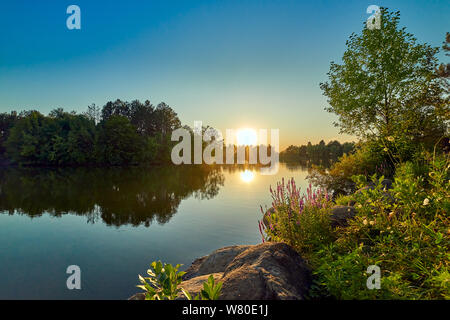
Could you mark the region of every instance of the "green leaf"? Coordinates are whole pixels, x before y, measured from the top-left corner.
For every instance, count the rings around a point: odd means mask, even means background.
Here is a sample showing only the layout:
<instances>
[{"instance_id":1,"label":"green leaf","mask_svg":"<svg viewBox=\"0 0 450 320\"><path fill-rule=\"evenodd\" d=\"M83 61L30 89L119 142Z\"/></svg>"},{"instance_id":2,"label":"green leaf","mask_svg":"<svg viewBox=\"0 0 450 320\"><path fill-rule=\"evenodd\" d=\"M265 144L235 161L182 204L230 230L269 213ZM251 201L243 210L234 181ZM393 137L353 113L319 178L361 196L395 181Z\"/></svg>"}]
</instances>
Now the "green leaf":
<instances>
[{"instance_id":1,"label":"green leaf","mask_svg":"<svg viewBox=\"0 0 450 320\"><path fill-rule=\"evenodd\" d=\"M188 291L183 288L181 288L182 293L183 293L188 300L192 300L192 296L191 295Z\"/></svg>"}]
</instances>

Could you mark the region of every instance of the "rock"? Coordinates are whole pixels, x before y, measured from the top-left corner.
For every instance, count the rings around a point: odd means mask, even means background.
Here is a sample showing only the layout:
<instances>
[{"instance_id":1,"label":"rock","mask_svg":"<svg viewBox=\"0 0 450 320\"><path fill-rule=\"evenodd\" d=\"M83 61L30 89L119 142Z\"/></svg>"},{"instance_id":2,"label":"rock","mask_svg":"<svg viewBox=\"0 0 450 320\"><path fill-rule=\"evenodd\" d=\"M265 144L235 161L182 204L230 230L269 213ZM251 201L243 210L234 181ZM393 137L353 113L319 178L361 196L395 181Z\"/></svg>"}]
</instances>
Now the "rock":
<instances>
[{"instance_id":1,"label":"rock","mask_svg":"<svg viewBox=\"0 0 450 320\"><path fill-rule=\"evenodd\" d=\"M201 291L203 284L208 278L211 273L216 280L223 282L220 300L266 300L270 299L293 300L304 300L311 284L311 273L304 261L294 249L283 243L267 242L262 244L249 246L236 246L226 247L215 251L210 255L196 260L190 268L186 278L180 285L194 297ZM128 300L141 300L145 298L144 294L136 294ZM184 295L180 295L180 299L185 299ZM213 272L219 270L224 271Z\"/></svg>"},{"instance_id":2,"label":"rock","mask_svg":"<svg viewBox=\"0 0 450 320\"><path fill-rule=\"evenodd\" d=\"M183 276L183 280L187 280L200 275L204 275L214 273L223 273L230 262L238 255L242 252L252 246L249 245L236 245L222 248L215 251L209 255L195 260L190 267L186 270L186 274Z\"/></svg>"},{"instance_id":3,"label":"rock","mask_svg":"<svg viewBox=\"0 0 450 320\"><path fill-rule=\"evenodd\" d=\"M332 227L342 226L346 226L348 224L347 220L352 218L355 216L356 212L355 208L352 206L348 206L338 205L331 208L331 217L330 215L331 223Z\"/></svg>"},{"instance_id":4,"label":"rock","mask_svg":"<svg viewBox=\"0 0 450 320\"><path fill-rule=\"evenodd\" d=\"M223 282L220 299L229 300L254 300L277 299L303 299L308 291L311 281L311 275L303 260L294 249L283 243L277 243L268 242L254 246L237 246L238 250L244 249L229 262L219 280ZM197 283L201 283L207 279L209 275L202 272L202 270L211 270L210 266L204 268L201 264L196 266L196 277L182 283L183 287L190 292L188 288L192 285L193 281ZM216 256L219 251L228 252L232 246L214 251L210 256ZM214 261L207 256L203 263ZM222 265L214 269L222 269ZM214 273L215 278L220 274ZM235 248L232 252L236 252Z\"/></svg>"},{"instance_id":5,"label":"rock","mask_svg":"<svg viewBox=\"0 0 450 320\"><path fill-rule=\"evenodd\" d=\"M145 293L137 293L135 294L129 298L127 299L130 300L145 300Z\"/></svg>"},{"instance_id":6,"label":"rock","mask_svg":"<svg viewBox=\"0 0 450 320\"><path fill-rule=\"evenodd\" d=\"M269 299L294 300L300 300L304 299L309 289L311 282L311 273L304 261L294 249L283 243L267 242L259 245L252 246L234 258L232 262L228 265L221 280L223 283L221 299L228 300L234 299L243 300L265 300Z\"/></svg>"}]
</instances>

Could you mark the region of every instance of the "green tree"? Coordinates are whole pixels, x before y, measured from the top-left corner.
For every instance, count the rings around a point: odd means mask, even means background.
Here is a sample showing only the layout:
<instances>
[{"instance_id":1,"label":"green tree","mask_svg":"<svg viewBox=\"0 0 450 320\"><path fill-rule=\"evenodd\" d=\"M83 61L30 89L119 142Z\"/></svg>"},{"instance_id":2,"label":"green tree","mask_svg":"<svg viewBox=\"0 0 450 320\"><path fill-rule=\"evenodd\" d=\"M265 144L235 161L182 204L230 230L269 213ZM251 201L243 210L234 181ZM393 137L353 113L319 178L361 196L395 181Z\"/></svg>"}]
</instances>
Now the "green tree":
<instances>
[{"instance_id":1,"label":"green tree","mask_svg":"<svg viewBox=\"0 0 450 320\"><path fill-rule=\"evenodd\" d=\"M95 163L95 158L96 128L94 122L82 115L70 115L69 130L67 134L67 143L66 141L67 149L66 151L69 155L68 164L75 165L89 165Z\"/></svg>"},{"instance_id":2,"label":"green tree","mask_svg":"<svg viewBox=\"0 0 450 320\"><path fill-rule=\"evenodd\" d=\"M441 63L436 71L437 71L437 75L442 79L442 84L447 94L449 94L450 92L450 63ZM443 43L442 49L445 53L445 54L448 58L450 55L450 32L448 32L447 31L445 40Z\"/></svg>"},{"instance_id":3,"label":"green tree","mask_svg":"<svg viewBox=\"0 0 450 320\"><path fill-rule=\"evenodd\" d=\"M171 135L172 131L176 129L181 127L181 122L178 117L177 114L171 107L164 103L159 103L155 110L156 136L159 145L158 156L160 162L169 162L171 149L175 143L171 141Z\"/></svg>"},{"instance_id":4,"label":"green tree","mask_svg":"<svg viewBox=\"0 0 450 320\"><path fill-rule=\"evenodd\" d=\"M27 112L23 112L19 115L19 119L11 130L8 138L5 144L6 148L6 154L13 162L23 164L41 164L46 157L43 146L48 139L44 130L46 118L37 111L29 111Z\"/></svg>"},{"instance_id":5,"label":"green tree","mask_svg":"<svg viewBox=\"0 0 450 320\"><path fill-rule=\"evenodd\" d=\"M5 159L5 156L6 148L5 144L9 136L11 128L15 125L16 121L18 120L16 112L15 112L8 113L1 113L0 116L0 161Z\"/></svg>"},{"instance_id":6,"label":"green tree","mask_svg":"<svg viewBox=\"0 0 450 320\"><path fill-rule=\"evenodd\" d=\"M91 121L95 122L93 123L95 124L99 123L101 117L101 113L100 108L93 103L94 104L89 105L87 111L84 113L83 114L85 117Z\"/></svg>"},{"instance_id":7,"label":"green tree","mask_svg":"<svg viewBox=\"0 0 450 320\"><path fill-rule=\"evenodd\" d=\"M124 165L135 164L142 156L143 139L137 133L135 128L126 117L118 115L112 115L107 121L103 123L99 133L98 144L98 151L100 154L101 161L109 165Z\"/></svg>"},{"instance_id":8,"label":"green tree","mask_svg":"<svg viewBox=\"0 0 450 320\"><path fill-rule=\"evenodd\" d=\"M360 35L352 34L346 44L347 48L342 59L342 65L332 62L328 76L330 81L320 84L323 94L328 97L329 106L328 111L337 114L339 121L336 125L340 127L341 131L361 137L373 137L404 136L408 134L409 144L413 140L420 142L424 137L432 135L435 140L445 132L445 127L442 110L449 107L442 98L442 88L434 74L437 63L436 54L439 48L433 48L426 44L418 44L415 38L399 26L400 12L390 12L385 8L381 8L381 28L371 30L365 26Z\"/></svg>"}]
</instances>

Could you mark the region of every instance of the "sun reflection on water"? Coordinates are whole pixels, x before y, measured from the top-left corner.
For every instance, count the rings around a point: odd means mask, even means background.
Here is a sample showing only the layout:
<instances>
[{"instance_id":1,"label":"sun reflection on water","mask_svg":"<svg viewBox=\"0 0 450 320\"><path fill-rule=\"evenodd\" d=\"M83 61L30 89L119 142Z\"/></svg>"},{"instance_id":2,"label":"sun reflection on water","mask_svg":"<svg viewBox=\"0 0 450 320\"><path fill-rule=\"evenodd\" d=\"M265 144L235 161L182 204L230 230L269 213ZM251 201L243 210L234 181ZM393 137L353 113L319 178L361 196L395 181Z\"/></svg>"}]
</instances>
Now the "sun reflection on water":
<instances>
[{"instance_id":1,"label":"sun reflection on water","mask_svg":"<svg viewBox=\"0 0 450 320\"><path fill-rule=\"evenodd\" d=\"M250 183L255 177L255 173L249 170L246 170L242 172L241 171L240 176L241 180L246 183Z\"/></svg>"}]
</instances>

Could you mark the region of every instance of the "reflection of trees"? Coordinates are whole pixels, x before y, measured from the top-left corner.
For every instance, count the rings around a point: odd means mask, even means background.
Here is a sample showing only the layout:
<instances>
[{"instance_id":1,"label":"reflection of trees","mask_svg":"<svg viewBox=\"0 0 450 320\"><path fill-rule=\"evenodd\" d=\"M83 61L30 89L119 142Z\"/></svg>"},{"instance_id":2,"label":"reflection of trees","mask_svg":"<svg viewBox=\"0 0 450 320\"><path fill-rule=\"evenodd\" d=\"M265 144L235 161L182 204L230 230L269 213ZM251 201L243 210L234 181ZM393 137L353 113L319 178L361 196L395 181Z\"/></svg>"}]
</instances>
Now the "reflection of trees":
<instances>
[{"instance_id":1,"label":"reflection of trees","mask_svg":"<svg viewBox=\"0 0 450 320\"><path fill-rule=\"evenodd\" d=\"M337 159L324 157L325 158L317 159L302 160L288 161L279 161L282 163L286 164L287 168L292 171L292 170L296 170L297 168L306 169L310 168L314 165L322 166L322 167L326 168L330 168L333 163L337 161Z\"/></svg>"},{"instance_id":2,"label":"reflection of trees","mask_svg":"<svg viewBox=\"0 0 450 320\"><path fill-rule=\"evenodd\" d=\"M289 171L296 171L300 169L303 170L308 170L311 166L312 165L308 163L298 162L283 162L283 163Z\"/></svg>"},{"instance_id":3,"label":"reflection of trees","mask_svg":"<svg viewBox=\"0 0 450 320\"><path fill-rule=\"evenodd\" d=\"M220 187L224 182L224 177L219 168L204 166L162 166L149 168L111 168L107 169L91 168L66 169L62 170L30 169L11 169L0 171L0 211L25 214L31 217L39 216L46 212L56 217L69 213L86 216L88 221L93 223L100 218L107 224L118 226L125 224L131 224L135 226L142 224L149 226L154 219L160 223L167 223L176 212L181 200L191 196L203 199L210 199L217 195Z\"/></svg>"}]
</instances>

